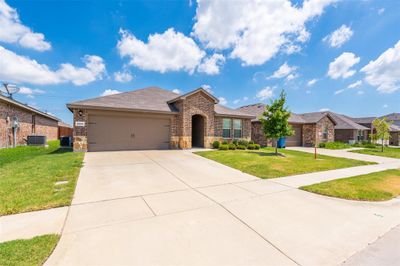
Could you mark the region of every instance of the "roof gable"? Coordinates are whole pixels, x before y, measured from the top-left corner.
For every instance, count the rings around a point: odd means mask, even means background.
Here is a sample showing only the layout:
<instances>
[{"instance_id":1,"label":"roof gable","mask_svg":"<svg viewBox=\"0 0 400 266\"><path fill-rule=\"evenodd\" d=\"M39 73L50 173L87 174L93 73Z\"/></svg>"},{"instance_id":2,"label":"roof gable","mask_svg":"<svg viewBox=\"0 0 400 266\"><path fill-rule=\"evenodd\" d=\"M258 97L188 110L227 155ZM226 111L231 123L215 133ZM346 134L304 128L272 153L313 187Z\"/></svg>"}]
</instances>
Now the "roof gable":
<instances>
[{"instance_id":1,"label":"roof gable","mask_svg":"<svg viewBox=\"0 0 400 266\"><path fill-rule=\"evenodd\" d=\"M168 101L169 104L176 102L176 101L186 99L186 98L198 93L203 93L212 100L216 104L220 101L214 96L201 87L197 89L182 95L179 95L179 96Z\"/></svg>"}]
</instances>

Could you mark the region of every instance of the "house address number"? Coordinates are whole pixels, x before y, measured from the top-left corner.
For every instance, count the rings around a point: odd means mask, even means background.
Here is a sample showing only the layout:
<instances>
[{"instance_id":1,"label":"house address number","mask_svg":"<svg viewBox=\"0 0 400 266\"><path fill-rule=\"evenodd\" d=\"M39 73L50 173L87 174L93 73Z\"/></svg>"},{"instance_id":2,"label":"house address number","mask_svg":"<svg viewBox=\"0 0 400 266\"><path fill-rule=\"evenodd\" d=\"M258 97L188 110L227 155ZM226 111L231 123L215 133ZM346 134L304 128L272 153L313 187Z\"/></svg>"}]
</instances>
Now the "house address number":
<instances>
[{"instance_id":1,"label":"house address number","mask_svg":"<svg viewBox=\"0 0 400 266\"><path fill-rule=\"evenodd\" d=\"M76 121L75 124L75 126L80 127L84 127L85 126L85 122L83 121Z\"/></svg>"}]
</instances>

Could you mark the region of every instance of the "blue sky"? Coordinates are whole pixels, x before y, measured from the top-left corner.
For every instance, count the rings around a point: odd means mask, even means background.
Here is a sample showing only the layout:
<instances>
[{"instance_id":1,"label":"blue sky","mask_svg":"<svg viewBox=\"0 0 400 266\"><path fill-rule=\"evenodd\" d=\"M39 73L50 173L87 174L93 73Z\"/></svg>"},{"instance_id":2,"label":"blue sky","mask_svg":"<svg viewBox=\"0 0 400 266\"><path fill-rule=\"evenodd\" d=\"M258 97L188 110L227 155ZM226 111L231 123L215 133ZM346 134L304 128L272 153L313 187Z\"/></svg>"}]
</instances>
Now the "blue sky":
<instances>
[{"instance_id":1,"label":"blue sky","mask_svg":"<svg viewBox=\"0 0 400 266\"><path fill-rule=\"evenodd\" d=\"M294 112L308 112L328 109L353 116L365 116L380 115L400 111L400 5L397 0L379 1L343 1L321 0L298 1L280 0L261 3L250 1L127 1L0 1L0 80L17 84L22 90L14 98L55 115L70 124L72 117L65 104L82 99L96 97L106 93L120 92L151 86L156 86L184 93L204 85L212 91L226 105L233 108L258 102L268 102L283 89L287 92L289 108Z\"/></svg>"}]
</instances>

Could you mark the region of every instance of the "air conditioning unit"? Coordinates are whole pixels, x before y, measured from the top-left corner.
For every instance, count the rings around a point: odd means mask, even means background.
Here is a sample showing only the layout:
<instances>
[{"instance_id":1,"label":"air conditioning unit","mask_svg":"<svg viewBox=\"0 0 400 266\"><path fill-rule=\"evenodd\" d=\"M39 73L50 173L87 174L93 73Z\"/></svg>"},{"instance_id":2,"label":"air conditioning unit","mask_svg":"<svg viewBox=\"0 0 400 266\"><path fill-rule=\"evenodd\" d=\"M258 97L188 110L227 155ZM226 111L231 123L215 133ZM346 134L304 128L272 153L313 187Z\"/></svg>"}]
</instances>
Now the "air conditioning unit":
<instances>
[{"instance_id":1,"label":"air conditioning unit","mask_svg":"<svg viewBox=\"0 0 400 266\"><path fill-rule=\"evenodd\" d=\"M28 135L27 138L27 145L32 146L30 145L39 146L45 146L47 142L47 138L46 136L38 135Z\"/></svg>"},{"instance_id":2,"label":"air conditioning unit","mask_svg":"<svg viewBox=\"0 0 400 266\"><path fill-rule=\"evenodd\" d=\"M60 139L60 146L63 147L71 147L72 141L72 137L68 136L61 136Z\"/></svg>"}]
</instances>

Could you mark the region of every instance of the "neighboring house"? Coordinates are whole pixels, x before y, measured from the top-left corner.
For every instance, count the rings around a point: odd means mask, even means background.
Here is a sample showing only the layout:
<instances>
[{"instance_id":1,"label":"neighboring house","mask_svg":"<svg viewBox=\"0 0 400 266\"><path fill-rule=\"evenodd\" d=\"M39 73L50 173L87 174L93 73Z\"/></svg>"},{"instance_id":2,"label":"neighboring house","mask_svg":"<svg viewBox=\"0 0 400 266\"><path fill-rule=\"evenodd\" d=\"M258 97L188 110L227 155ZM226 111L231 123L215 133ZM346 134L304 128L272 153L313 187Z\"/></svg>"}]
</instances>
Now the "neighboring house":
<instances>
[{"instance_id":1,"label":"neighboring house","mask_svg":"<svg viewBox=\"0 0 400 266\"><path fill-rule=\"evenodd\" d=\"M19 102L15 100L0 94L0 148L17 146L26 144L27 135L43 135L47 137L47 140L55 140L58 136L58 125L59 119L46 113L40 111L34 108ZM15 125L19 125L16 128Z\"/></svg>"},{"instance_id":2,"label":"neighboring house","mask_svg":"<svg viewBox=\"0 0 400 266\"><path fill-rule=\"evenodd\" d=\"M297 114L292 113L289 119L289 123L294 131L294 135L286 138L286 146L313 146L322 142L329 142L334 141L334 128L337 124L330 112L317 112L313 113ZM267 146L271 144L265 137L263 132L261 123L259 119L262 115L266 105L258 102L257 104L249 105L238 108L238 110L251 115L257 118L252 119L252 140L264 146Z\"/></svg>"},{"instance_id":3,"label":"neighboring house","mask_svg":"<svg viewBox=\"0 0 400 266\"><path fill-rule=\"evenodd\" d=\"M150 87L142 89L106 96L71 103L66 106L73 112L74 124L74 135L73 142L74 150L81 151L129 150L142 149L183 149L195 147L210 147L213 140L250 139L251 135L251 120L254 116L232 109L218 105L218 99L203 89L199 88L184 95L180 95L170 91L155 87Z\"/></svg>"},{"instance_id":4,"label":"neighboring house","mask_svg":"<svg viewBox=\"0 0 400 266\"><path fill-rule=\"evenodd\" d=\"M380 118L386 118L387 121L393 123L390 127L390 138L387 144L395 146L399 146L400 144L400 113L393 113L386 115L379 117ZM375 117L363 117L359 118L351 118L352 120L353 121L368 128L367 135L366 139L369 139L369 136L371 132L372 124L373 120L377 118Z\"/></svg>"},{"instance_id":5,"label":"neighboring house","mask_svg":"<svg viewBox=\"0 0 400 266\"><path fill-rule=\"evenodd\" d=\"M336 141L353 144L354 143L366 140L368 140L370 129L370 127L367 127L358 123L354 122L352 118L345 115L329 112L338 124L335 127L335 135L334 140Z\"/></svg>"}]
</instances>

